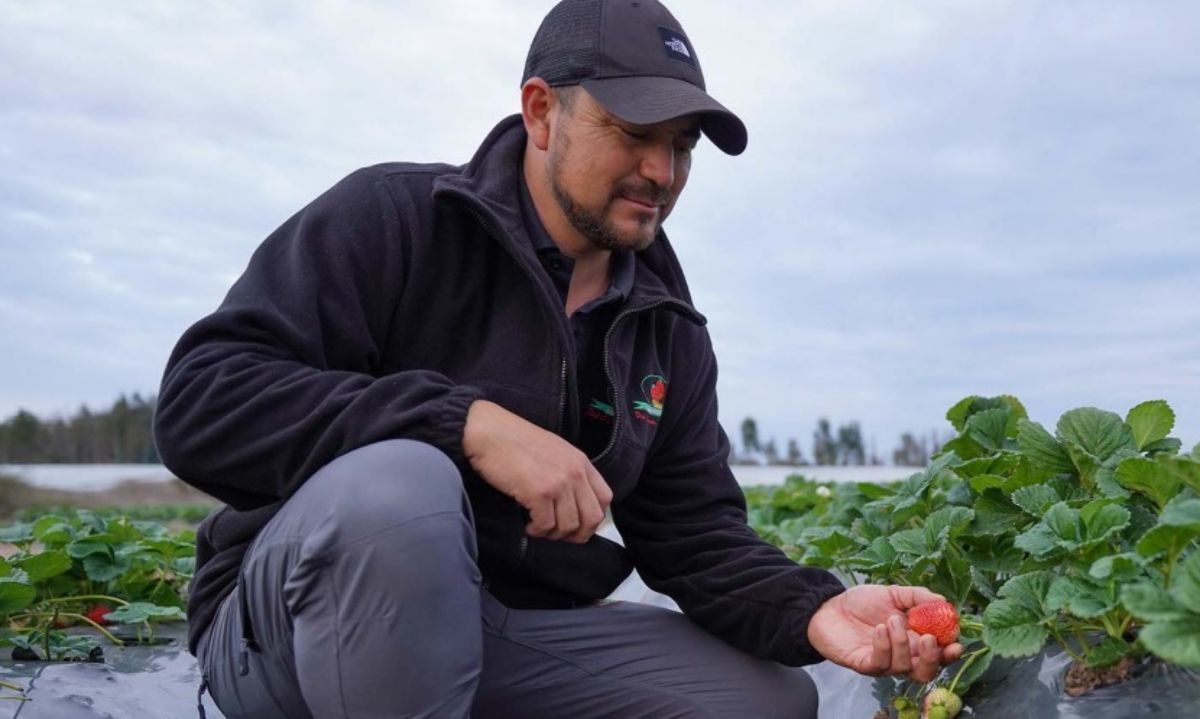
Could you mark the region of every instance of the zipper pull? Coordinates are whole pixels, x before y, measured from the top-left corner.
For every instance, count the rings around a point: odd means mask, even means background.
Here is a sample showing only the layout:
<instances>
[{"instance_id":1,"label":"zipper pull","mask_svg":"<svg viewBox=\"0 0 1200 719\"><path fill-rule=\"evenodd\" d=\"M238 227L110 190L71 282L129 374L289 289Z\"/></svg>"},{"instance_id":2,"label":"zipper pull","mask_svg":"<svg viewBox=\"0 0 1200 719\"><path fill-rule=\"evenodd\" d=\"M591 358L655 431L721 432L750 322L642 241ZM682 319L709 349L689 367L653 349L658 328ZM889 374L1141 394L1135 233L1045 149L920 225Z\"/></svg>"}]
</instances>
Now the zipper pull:
<instances>
[{"instance_id":1,"label":"zipper pull","mask_svg":"<svg viewBox=\"0 0 1200 719\"><path fill-rule=\"evenodd\" d=\"M244 637L241 641L242 646L238 658L238 672L239 676L246 676L249 674L248 657L248 642Z\"/></svg>"}]
</instances>

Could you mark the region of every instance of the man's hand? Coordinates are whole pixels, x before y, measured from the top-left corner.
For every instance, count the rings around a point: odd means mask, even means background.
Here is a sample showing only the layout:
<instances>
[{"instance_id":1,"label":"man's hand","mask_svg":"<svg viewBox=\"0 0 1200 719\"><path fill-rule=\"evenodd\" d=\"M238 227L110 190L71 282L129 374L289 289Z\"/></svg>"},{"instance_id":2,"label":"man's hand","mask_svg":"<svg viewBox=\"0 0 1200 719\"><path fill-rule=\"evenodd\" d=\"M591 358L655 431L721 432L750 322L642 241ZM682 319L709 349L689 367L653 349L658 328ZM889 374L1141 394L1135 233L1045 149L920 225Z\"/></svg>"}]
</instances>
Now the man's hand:
<instances>
[{"instance_id":1,"label":"man's hand","mask_svg":"<svg viewBox=\"0 0 1200 719\"><path fill-rule=\"evenodd\" d=\"M478 399L470 406L462 440L463 452L474 470L488 483L505 494L514 498L530 512L531 520L525 529L529 536L582 543L587 542L600 524L612 499L612 492L585 454L560 437L535 425L494 403Z\"/></svg>"},{"instance_id":2,"label":"man's hand","mask_svg":"<svg viewBox=\"0 0 1200 719\"><path fill-rule=\"evenodd\" d=\"M910 607L945 598L921 587L870 585L859 585L826 601L811 618L808 630L809 643L826 659L865 675L874 676L906 674L917 682L929 682L936 676L942 664L956 661L963 652L962 644L955 642L941 649L932 635L918 635L907 627L906 612Z\"/></svg>"}]
</instances>

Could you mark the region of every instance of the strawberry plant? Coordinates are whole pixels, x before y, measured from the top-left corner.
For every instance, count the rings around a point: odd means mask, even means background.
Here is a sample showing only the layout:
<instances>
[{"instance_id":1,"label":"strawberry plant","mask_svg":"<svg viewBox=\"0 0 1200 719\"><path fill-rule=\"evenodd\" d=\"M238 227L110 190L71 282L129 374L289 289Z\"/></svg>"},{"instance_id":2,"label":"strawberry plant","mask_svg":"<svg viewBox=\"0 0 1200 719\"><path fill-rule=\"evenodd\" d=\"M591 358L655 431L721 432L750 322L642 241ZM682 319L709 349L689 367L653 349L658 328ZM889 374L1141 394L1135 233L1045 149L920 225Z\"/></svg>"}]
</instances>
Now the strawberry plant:
<instances>
[{"instance_id":1,"label":"strawberry plant","mask_svg":"<svg viewBox=\"0 0 1200 719\"><path fill-rule=\"evenodd\" d=\"M832 486L829 501L807 503L800 515L761 511L750 494L754 527L800 562L830 568L851 582L925 585L944 595L963 616L981 619L982 633L962 639L979 666L995 656L1018 658L1038 654L1048 641L1057 643L1083 667L1097 669L1146 654L1187 667L1200 667L1200 452L1200 445L1185 455L1180 440L1169 436L1176 417L1165 401L1143 402L1123 416L1087 406L1064 413L1052 431L1033 421L1017 398L967 397L946 414L957 433L926 470L888 485L848 484ZM789 481L789 495L807 497L819 486L798 478ZM906 699L906 711L917 704Z\"/></svg>"},{"instance_id":2,"label":"strawberry plant","mask_svg":"<svg viewBox=\"0 0 1200 719\"><path fill-rule=\"evenodd\" d=\"M0 529L0 541L16 546L16 552L7 558L0 557L0 645L12 645L15 657L43 660L79 660L95 656L99 643L95 635L61 631L72 624L91 628L114 644L125 644L106 627L110 624L136 624L139 638L152 634L151 622L184 619L184 588L194 569L194 537L190 531L172 535L161 525L122 518L105 518L89 511L79 511L71 517L52 515Z\"/></svg>"}]
</instances>

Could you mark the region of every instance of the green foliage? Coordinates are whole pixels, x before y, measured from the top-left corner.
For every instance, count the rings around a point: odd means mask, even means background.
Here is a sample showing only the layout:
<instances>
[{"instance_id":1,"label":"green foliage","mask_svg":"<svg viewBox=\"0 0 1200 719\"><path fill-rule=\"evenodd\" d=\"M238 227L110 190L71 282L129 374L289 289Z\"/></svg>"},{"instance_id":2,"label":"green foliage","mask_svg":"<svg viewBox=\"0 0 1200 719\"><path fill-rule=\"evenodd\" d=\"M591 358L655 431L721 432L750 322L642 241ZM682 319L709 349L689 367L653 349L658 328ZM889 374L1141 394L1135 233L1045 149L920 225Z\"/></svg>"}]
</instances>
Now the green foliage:
<instances>
[{"instance_id":1,"label":"green foliage","mask_svg":"<svg viewBox=\"0 0 1200 719\"><path fill-rule=\"evenodd\" d=\"M95 637L59 632L60 625L80 624L93 627L114 642L118 640L86 615L96 604L110 607L106 621L150 626L152 622L184 619L184 590L194 567L194 531L171 533L162 525L119 517L106 517L82 509L71 514L42 516L32 523L20 522L0 529L0 540L17 546L17 551L7 558L0 558L0 643L26 649L47 660L84 658L96 644Z\"/></svg>"},{"instance_id":2,"label":"green foliage","mask_svg":"<svg viewBox=\"0 0 1200 719\"><path fill-rule=\"evenodd\" d=\"M1105 667L1128 655L1147 651L1166 661L1200 667L1200 445L1181 455L1182 442L1168 435L1175 423L1174 411L1161 399L1138 404L1124 416L1088 406L1064 413L1051 432L1030 418L1016 398L971 396L952 406L946 416L959 435L946 444L929 469L888 485L834 485L826 502L812 500L817 485L796 479L787 492L800 498L796 512L773 503L770 512L761 511L757 495L750 493L751 516L763 537L787 536L787 552L804 563L831 568L849 582L926 585L947 596L965 616L981 615L983 646L1001 657L1033 656L1051 639L1088 666Z\"/></svg>"}]
</instances>

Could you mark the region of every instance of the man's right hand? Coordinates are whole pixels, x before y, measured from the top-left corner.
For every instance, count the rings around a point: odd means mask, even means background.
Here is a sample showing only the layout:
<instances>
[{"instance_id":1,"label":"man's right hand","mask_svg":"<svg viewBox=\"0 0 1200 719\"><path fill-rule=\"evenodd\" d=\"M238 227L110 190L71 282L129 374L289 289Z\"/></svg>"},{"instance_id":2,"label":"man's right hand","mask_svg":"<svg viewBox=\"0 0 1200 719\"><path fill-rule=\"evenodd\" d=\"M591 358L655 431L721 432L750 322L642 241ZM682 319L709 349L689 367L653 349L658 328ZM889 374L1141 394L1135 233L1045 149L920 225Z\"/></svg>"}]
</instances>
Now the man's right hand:
<instances>
[{"instance_id":1,"label":"man's right hand","mask_svg":"<svg viewBox=\"0 0 1200 719\"><path fill-rule=\"evenodd\" d=\"M463 452L474 470L493 487L516 500L529 511L531 519L525 530L529 536L581 543L587 542L601 523L612 498L611 490L584 453L557 435L545 430L492 402L478 399L470 406L462 440Z\"/></svg>"}]
</instances>

